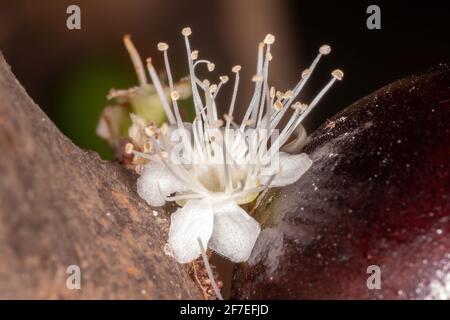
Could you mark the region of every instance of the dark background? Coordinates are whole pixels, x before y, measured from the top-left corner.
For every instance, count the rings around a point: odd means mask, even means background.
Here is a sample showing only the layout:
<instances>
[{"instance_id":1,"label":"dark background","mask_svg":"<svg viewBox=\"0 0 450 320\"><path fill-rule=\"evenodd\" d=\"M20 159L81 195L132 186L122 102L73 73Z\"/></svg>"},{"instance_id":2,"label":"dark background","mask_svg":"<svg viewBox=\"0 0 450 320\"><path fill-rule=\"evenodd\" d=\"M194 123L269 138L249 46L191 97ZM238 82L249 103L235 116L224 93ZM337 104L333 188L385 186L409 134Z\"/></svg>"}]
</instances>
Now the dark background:
<instances>
[{"instance_id":1,"label":"dark background","mask_svg":"<svg viewBox=\"0 0 450 320\"><path fill-rule=\"evenodd\" d=\"M321 5L315 1L291 1L291 12L297 19L296 33L300 36L306 48L316 46L320 39L327 39L334 49L333 55L329 57L332 65L339 65L345 72L345 81L327 97L331 113L337 111L378 88L399 78L423 71L430 67L441 63L450 61L450 5L448 1L347 1L343 2L333 1L326 1ZM367 30L366 25L366 17L365 10L371 4L377 4L381 9L381 30ZM318 115L315 125L324 120Z\"/></svg>"},{"instance_id":2,"label":"dark background","mask_svg":"<svg viewBox=\"0 0 450 320\"><path fill-rule=\"evenodd\" d=\"M156 56L156 42L163 40L170 44L171 62L178 77L187 74L183 44L180 34L181 27L192 26L194 47L200 50L201 55L210 58L216 63L218 71L228 73L233 64L243 64L243 75L237 109L242 114L252 89L250 79L254 72L257 43L269 32L275 34L277 40L273 49L274 59L270 73L272 82L281 91L293 86L303 70L315 56L319 46L325 42L333 47L332 54L324 60L307 89L305 100L318 90L329 77L329 72L337 66L345 71L345 78L325 98L307 119L306 126L310 132L326 119L341 109L382 86L402 77L425 70L439 63L447 62L450 56L449 33L449 1L414 2L410 1L337 1L215 0L176 1L172 0L86 1L21 0L17 1L2 1L0 13L0 48L17 76L32 97L50 116L62 131L81 147L95 149L105 157L112 157L105 144L95 136L95 126L101 110L107 103L105 96L111 87L124 88L136 84L134 72L122 43L122 35L130 32L144 59L148 55ZM71 4L79 4L82 14L82 31L69 31L66 27L66 7ZM381 30L367 30L366 25L366 9L371 3L381 7ZM230 85L223 97L226 104L230 96ZM159 59L159 69L164 67Z\"/></svg>"}]
</instances>

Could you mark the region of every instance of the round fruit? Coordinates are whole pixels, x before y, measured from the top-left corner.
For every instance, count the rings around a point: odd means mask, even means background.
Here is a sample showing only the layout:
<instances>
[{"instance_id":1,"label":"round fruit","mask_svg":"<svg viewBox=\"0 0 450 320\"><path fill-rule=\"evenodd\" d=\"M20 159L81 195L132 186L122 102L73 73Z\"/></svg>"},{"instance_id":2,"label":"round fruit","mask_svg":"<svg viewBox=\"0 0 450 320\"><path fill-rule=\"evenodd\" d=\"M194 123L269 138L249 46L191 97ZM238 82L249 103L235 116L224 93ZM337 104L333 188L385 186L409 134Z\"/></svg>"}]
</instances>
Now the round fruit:
<instances>
[{"instance_id":1,"label":"round fruit","mask_svg":"<svg viewBox=\"0 0 450 320\"><path fill-rule=\"evenodd\" d=\"M450 97L450 69L448 65L442 65L429 72L400 80L379 90L342 111L317 130L303 150L313 159L313 167L294 185L269 192L255 211L255 216L264 227L248 263L238 266L234 277L232 298L240 299L450 299L450 293Z\"/></svg>"}]
</instances>

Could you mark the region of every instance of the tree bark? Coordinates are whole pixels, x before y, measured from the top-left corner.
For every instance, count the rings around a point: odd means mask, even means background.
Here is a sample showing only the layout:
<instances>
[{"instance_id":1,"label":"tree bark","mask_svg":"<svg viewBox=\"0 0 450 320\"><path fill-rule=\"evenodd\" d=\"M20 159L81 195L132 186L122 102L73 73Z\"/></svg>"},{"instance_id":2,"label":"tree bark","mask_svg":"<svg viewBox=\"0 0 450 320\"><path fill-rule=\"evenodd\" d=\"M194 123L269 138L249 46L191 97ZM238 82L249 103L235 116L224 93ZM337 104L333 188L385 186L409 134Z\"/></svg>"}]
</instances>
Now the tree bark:
<instances>
[{"instance_id":1,"label":"tree bark","mask_svg":"<svg viewBox=\"0 0 450 320\"><path fill-rule=\"evenodd\" d=\"M169 221L168 213L161 208L155 209L148 206L136 193L136 176L117 164L104 161L94 152L80 149L61 133L45 114L30 98L11 72L1 53L0 56L0 279L0 299L201 299L201 293L189 276L185 267L164 253ZM81 290L70 289L65 285L69 276L66 272L69 265L79 265L81 273Z\"/></svg>"}]
</instances>

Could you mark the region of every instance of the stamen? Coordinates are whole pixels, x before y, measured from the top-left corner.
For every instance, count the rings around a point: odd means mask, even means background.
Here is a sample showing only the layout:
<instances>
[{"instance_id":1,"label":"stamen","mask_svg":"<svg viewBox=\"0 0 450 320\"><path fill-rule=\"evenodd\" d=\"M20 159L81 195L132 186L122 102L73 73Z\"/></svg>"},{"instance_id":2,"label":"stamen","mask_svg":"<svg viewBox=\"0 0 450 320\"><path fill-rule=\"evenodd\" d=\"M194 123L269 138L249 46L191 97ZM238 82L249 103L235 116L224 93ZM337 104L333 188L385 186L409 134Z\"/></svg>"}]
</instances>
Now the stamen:
<instances>
[{"instance_id":1,"label":"stamen","mask_svg":"<svg viewBox=\"0 0 450 320\"><path fill-rule=\"evenodd\" d=\"M309 68L305 69L302 73L301 80L298 82L293 91L293 96L286 101L285 101L283 109L279 112L274 115L271 120L271 128L275 128L281 120L287 110L289 106L293 101L300 93L307 82L312 73L319 62L323 54L327 54L331 52L331 46L325 45L319 48L319 53L311 64Z\"/></svg>"},{"instance_id":2,"label":"stamen","mask_svg":"<svg viewBox=\"0 0 450 320\"><path fill-rule=\"evenodd\" d=\"M261 89L262 83L260 82L255 82L255 86L253 95L249 105L245 114L244 115L240 128L240 131L244 130L244 123L250 118L256 118L257 107L260 97L261 93ZM263 63L263 55L264 43L260 42L258 46L258 50L257 67L256 74L260 74L262 73Z\"/></svg>"},{"instance_id":3,"label":"stamen","mask_svg":"<svg viewBox=\"0 0 450 320\"><path fill-rule=\"evenodd\" d=\"M204 115L203 106L201 99L199 95L197 86L196 85L196 80L194 68L193 63L192 54L188 37L192 32L190 28L183 28L182 33L185 38L185 43L188 59L190 78L191 76L191 86L195 109L197 114L201 114L201 116L198 121L199 121L199 127L202 128L201 123L202 123L202 119L206 120L206 116Z\"/></svg>"},{"instance_id":4,"label":"stamen","mask_svg":"<svg viewBox=\"0 0 450 320\"><path fill-rule=\"evenodd\" d=\"M213 290L219 300L223 300L220 290L214 278L212 270L209 264L208 258L207 258L205 250L203 246L203 244L200 238L198 238L199 247L200 247L201 254L209 279L210 279Z\"/></svg>"},{"instance_id":5,"label":"stamen","mask_svg":"<svg viewBox=\"0 0 450 320\"><path fill-rule=\"evenodd\" d=\"M270 53L270 44L272 44L275 40L274 36L269 34L270 35L267 35L264 41L267 45L266 54L266 59L265 59L262 72L264 80L262 85L263 85L260 104L259 108L256 112L258 113L258 117L256 125L257 127L261 124L264 111L264 105L266 101L266 93L268 89L267 85L268 81L269 60L270 62L272 58L272 57ZM267 118L267 121L269 121L269 118Z\"/></svg>"},{"instance_id":6,"label":"stamen","mask_svg":"<svg viewBox=\"0 0 450 320\"><path fill-rule=\"evenodd\" d=\"M219 77L220 81L218 85L216 90L214 92L213 99L214 101L216 97L219 92L219 91L223 84L226 84L224 83L228 82L228 77L226 76L221 76Z\"/></svg>"},{"instance_id":7,"label":"stamen","mask_svg":"<svg viewBox=\"0 0 450 320\"><path fill-rule=\"evenodd\" d=\"M147 67L154 86L163 105L164 110L170 123L173 124L175 123L175 119L169 105L165 94L158 76L151 62L151 58L147 58Z\"/></svg>"},{"instance_id":8,"label":"stamen","mask_svg":"<svg viewBox=\"0 0 450 320\"><path fill-rule=\"evenodd\" d=\"M342 80L343 74L342 70L335 70L332 74L332 78L319 93L313 100L310 104L301 114L297 116L297 118L294 124L290 126L290 128L287 127L282 131L286 131L286 133L282 134L277 138L280 138L280 146L284 144L289 137L302 121L310 112L327 92L338 78L339 76Z\"/></svg>"},{"instance_id":9,"label":"stamen","mask_svg":"<svg viewBox=\"0 0 450 320\"><path fill-rule=\"evenodd\" d=\"M164 59L169 85L171 92L172 103L178 128L182 129L184 127L179 110L178 106L177 101L180 97L178 93L174 89L174 87L172 75L167 51L169 46L165 43L160 42L158 45L158 49L164 53Z\"/></svg>"},{"instance_id":10,"label":"stamen","mask_svg":"<svg viewBox=\"0 0 450 320\"><path fill-rule=\"evenodd\" d=\"M232 117L237 96L239 81L239 71L241 70L241 66L237 65L233 67L232 70L235 74L235 80L232 97L229 109L228 114L230 118ZM229 129L231 121L227 121L226 128L227 129Z\"/></svg>"},{"instance_id":11,"label":"stamen","mask_svg":"<svg viewBox=\"0 0 450 320\"><path fill-rule=\"evenodd\" d=\"M123 39L126 48L129 54L136 72L140 85L142 85L147 84L147 80L144 67L141 59L139 54L132 41L130 35L125 35Z\"/></svg>"},{"instance_id":12,"label":"stamen","mask_svg":"<svg viewBox=\"0 0 450 320\"><path fill-rule=\"evenodd\" d=\"M224 182L225 188L225 193L228 193L227 194L231 192L233 187L230 169L229 166L227 155L228 155L227 148L228 134L228 130L226 130L225 133L225 138L223 138L222 143L222 151L223 167L224 171L223 172L225 179L225 184ZM227 123L228 127L229 123Z\"/></svg>"}]
</instances>

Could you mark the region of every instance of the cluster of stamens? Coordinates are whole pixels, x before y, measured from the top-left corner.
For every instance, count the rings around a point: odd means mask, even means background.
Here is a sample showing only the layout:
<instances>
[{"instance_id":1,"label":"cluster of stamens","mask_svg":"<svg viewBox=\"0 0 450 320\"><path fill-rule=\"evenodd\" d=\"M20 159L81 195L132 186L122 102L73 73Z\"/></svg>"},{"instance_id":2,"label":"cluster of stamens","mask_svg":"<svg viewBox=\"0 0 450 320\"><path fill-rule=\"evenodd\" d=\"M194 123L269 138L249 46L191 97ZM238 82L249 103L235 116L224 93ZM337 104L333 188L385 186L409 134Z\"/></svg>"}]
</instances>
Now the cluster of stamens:
<instances>
[{"instance_id":1,"label":"cluster of stamens","mask_svg":"<svg viewBox=\"0 0 450 320\"><path fill-rule=\"evenodd\" d=\"M275 41L275 37L269 33L258 47L257 71L252 80L255 84L253 96L240 125L236 124L233 117L238 89L241 68L238 64L231 69L234 74L234 87L230 105L222 120L218 116L216 98L222 86L229 81L229 76L221 75L217 84L211 84L208 79L200 80L195 73L196 68L203 64L210 73L215 69L215 64L207 59L199 59L199 50L191 50L189 37L192 33L191 28L183 28L182 33L185 40L196 116L192 124L193 139L187 139L185 150L195 154L195 158L200 160L199 166L210 165L217 157L214 153L213 144L221 143L223 154L223 162L221 167L213 166L221 185L220 190L228 195L239 193L241 197L262 190L265 186L255 186L255 179L265 163L250 164L250 160L236 168L228 161L227 156L236 157L234 149L242 147L243 139L239 134L229 143L225 138L225 131L233 129L242 135L247 129L267 130L268 136L262 141L257 140L258 149L266 148L264 156L276 154L281 146L286 143L295 130L335 82L342 79L344 73L340 70L335 70L331 73L332 78L308 105L299 101L294 102L307 82L322 56L329 54L332 49L327 45L321 46L317 56L309 67L302 72L300 80L293 89L282 92L268 86L268 76L269 64L272 59L271 46ZM193 193L178 195L170 199L184 199L211 193L196 172L197 165L191 163L180 165L173 164L167 155L172 147L168 141L154 134L154 129L146 128L145 132L153 142L143 153L133 150L132 146L127 145L127 152L152 160L162 161L181 182L189 184L189 188ZM161 100L170 128L184 130L186 129L181 117L178 102L180 96L174 87L168 55L169 44L161 42L156 46L163 55L170 94L168 98L164 92L162 84L150 58L147 59L147 71ZM140 80L145 81L144 69L139 57L134 54L133 45L127 44ZM289 109L294 110L279 134L277 127ZM211 130L217 130L218 134L211 133ZM247 154L248 160L253 155ZM268 148L269 138L271 142Z\"/></svg>"}]
</instances>

